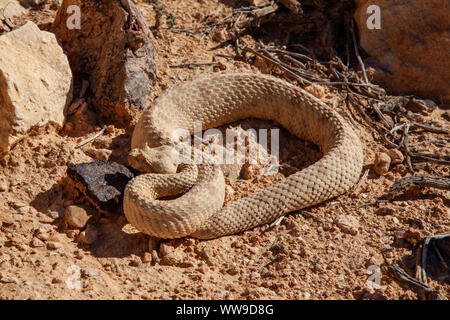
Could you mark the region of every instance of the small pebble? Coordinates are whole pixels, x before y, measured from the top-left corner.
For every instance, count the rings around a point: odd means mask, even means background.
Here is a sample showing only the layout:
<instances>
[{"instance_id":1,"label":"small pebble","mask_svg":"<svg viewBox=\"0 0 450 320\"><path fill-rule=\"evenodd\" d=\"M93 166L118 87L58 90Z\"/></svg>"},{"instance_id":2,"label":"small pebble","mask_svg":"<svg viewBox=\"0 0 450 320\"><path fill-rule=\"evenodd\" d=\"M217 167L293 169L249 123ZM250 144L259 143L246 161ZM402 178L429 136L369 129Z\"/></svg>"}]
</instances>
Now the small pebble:
<instances>
[{"instance_id":1,"label":"small pebble","mask_svg":"<svg viewBox=\"0 0 450 320\"><path fill-rule=\"evenodd\" d=\"M42 241L36 238L33 238L32 243L31 241L31 246L34 247L44 247L45 245Z\"/></svg>"},{"instance_id":2,"label":"small pebble","mask_svg":"<svg viewBox=\"0 0 450 320\"><path fill-rule=\"evenodd\" d=\"M35 237L43 241L47 241L49 238L49 234L47 233L40 233Z\"/></svg>"},{"instance_id":3,"label":"small pebble","mask_svg":"<svg viewBox=\"0 0 450 320\"><path fill-rule=\"evenodd\" d=\"M77 229L81 229L85 227L86 224L89 219L89 217L85 209L82 208L77 206L71 205L66 208L66 211L64 217L65 220L68 224L70 226Z\"/></svg>"},{"instance_id":4,"label":"small pebble","mask_svg":"<svg viewBox=\"0 0 450 320\"><path fill-rule=\"evenodd\" d=\"M391 163L396 164L401 163L404 161L404 157L401 151L397 149L390 149L388 152L389 155L391 159Z\"/></svg>"},{"instance_id":5,"label":"small pebble","mask_svg":"<svg viewBox=\"0 0 450 320\"><path fill-rule=\"evenodd\" d=\"M86 277L94 277L98 276L99 272L98 269L94 268L84 268L82 269L81 270L81 274Z\"/></svg>"},{"instance_id":6,"label":"small pebble","mask_svg":"<svg viewBox=\"0 0 450 320\"><path fill-rule=\"evenodd\" d=\"M357 235L358 231L360 225L358 220L352 216L348 215L339 215L334 222L341 230L342 232L347 233L353 235Z\"/></svg>"},{"instance_id":7,"label":"small pebble","mask_svg":"<svg viewBox=\"0 0 450 320\"><path fill-rule=\"evenodd\" d=\"M377 152L375 156L375 161L374 166L375 172L379 175L385 175L389 170L391 159L389 155L383 152Z\"/></svg>"},{"instance_id":8,"label":"small pebble","mask_svg":"<svg viewBox=\"0 0 450 320\"><path fill-rule=\"evenodd\" d=\"M1 278L0 276L0 281L1 283L12 284L17 284L18 282L19 281L15 278L14 277L2 276Z\"/></svg>"},{"instance_id":9,"label":"small pebble","mask_svg":"<svg viewBox=\"0 0 450 320\"><path fill-rule=\"evenodd\" d=\"M20 214L26 214L30 212L30 207L28 206L25 206L21 207L17 209L16 210L17 213Z\"/></svg>"},{"instance_id":10,"label":"small pebble","mask_svg":"<svg viewBox=\"0 0 450 320\"><path fill-rule=\"evenodd\" d=\"M56 250L62 247L62 245L60 243L51 241L47 243L47 249L52 250Z\"/></svg>"},{"instance_id":11,"label":"small pebble","mask_svg":"<svg viewBox=\"0 0 450 320\"><path fill-rule=\"evenodd\" d=\"M8 182L4 180L0 180L0 192L7 192L9 188L9 186Z\"/></svg>"},{"instance_id":12,"label":"small pebble","mask_svg":"<svg viewBox=\"0 0 450 320\"><path fill-rule=\"evenodd\" d=\"M310 85L304 88L305 90L314 96L319 99L323 99L325 97L326 91L325 93L325 88L321 85L313 83L313 84Z\"/></svg>"},{"instance_id":13,"label":"small pebble","mask_svg":"<svg viewBox=\"0 0 450 320\"><path fill-rule=\"evenodd\" d=\"M26 206L26 204L22 202L18 201L16 201L12 203L12 207L17 210L18 209Z\"/></svg>"}]
</instances>

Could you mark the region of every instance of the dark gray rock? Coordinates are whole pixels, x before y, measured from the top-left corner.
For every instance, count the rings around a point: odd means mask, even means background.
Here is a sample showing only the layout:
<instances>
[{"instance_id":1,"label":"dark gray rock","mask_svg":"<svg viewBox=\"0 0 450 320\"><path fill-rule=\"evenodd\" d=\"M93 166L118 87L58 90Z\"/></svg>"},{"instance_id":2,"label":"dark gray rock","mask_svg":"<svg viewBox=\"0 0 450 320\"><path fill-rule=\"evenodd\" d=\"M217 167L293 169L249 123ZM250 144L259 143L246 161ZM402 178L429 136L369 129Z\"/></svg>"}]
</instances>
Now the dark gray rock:
<instances>
[{"instance_id":1,"label":"dark gray rock","mask_svg":"<svg viewBox=\"0 0 450 320\"><path fill-rule=\"evenodd\" d=\"M76 188L80 190L97 209L104 212L111 213L115 212L121 205L123 198L123 194L126 184L136 175L129 168L115 162L96 160L92 162L73 165L68 168L67 173L74 183Z\"/></svg>"}]
</instances>

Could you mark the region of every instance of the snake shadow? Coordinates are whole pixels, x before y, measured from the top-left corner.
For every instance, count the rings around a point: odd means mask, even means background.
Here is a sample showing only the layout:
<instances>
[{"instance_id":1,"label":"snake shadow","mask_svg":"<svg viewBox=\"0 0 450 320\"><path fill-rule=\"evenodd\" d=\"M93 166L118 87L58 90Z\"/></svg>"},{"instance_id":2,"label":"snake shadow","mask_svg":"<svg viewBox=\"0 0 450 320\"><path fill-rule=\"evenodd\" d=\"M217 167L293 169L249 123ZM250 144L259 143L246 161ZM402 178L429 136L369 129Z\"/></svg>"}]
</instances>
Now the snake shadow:
<instances>
[{"instance_id":1,"label":"snake shadow","mask_svg":"<svg viewBox=\"0 0 450 320\"><path fill-rule=\"evenodd\" d=\"M68 177L64 176L49 189L41 192L29 204L39 212L45 213L52 220L51 224L57 226L57 231L62 235L68 235L71 233L76 233L74 239L72 239L74 246L91 255L98 258L121 258L133 256L143 256L148 249L148 237L131 227L127 222L123 214L122 203L118 205L116 211L106 216L98 211L92 204L88 202L84 195L73 187ZM94 242L89 245L81 243L78 239L78 233L87 228L78 231L67 226L64 216L66 209L70 205L75 205L85 209L90 218L86 225L95 230L96 238Z\"/></svg>"}]
</instances>

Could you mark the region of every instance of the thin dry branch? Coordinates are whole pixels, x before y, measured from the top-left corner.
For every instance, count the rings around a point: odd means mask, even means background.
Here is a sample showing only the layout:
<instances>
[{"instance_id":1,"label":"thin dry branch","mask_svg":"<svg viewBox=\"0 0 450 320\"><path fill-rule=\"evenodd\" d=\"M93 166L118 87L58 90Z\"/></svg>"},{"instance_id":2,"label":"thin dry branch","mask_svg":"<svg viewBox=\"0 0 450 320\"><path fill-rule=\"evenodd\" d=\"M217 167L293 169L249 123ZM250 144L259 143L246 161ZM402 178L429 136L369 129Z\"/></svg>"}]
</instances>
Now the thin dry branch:
<instances>
[{"instance_id":1,"label":"thin dry branch","mask_svg":"<svg viewBox=\"0 0 450 320\"><path fill-rule=\"evenodd\" d=\"M404 177L397 179L391 187L389 193L391 194L395 194L399 192L404 189L411 187L430 187L447 190L450 190L450 178L429 176L424 176L414 175L412 176Z\"/></svg>"}]
</instances>

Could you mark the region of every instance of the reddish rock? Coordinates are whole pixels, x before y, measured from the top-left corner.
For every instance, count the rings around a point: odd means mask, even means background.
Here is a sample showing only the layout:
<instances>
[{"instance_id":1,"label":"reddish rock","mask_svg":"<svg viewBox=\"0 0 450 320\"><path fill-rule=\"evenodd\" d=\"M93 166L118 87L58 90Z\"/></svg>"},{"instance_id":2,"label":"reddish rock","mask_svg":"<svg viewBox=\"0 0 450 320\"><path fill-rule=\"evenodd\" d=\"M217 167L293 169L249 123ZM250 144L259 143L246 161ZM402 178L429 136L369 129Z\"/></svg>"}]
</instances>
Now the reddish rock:
<instances>
[{"instance_id":1,"label":"reddish rock","mask_svg":"<svg viewBox=\"0 0 450 320\"><path fill-rule=\"evenodd\" d=\"M359 221L355 218L353 216L345 215L340 215L335 219L334 223L340 228L342 232L347 233L352 235L356 235L360 226Z\"/></svg>"},{"instance_id":2,"label":"reddish rock","mask_svg":"<svg viewBox=\"0 0 450 320\"><path fill-rule=\"evenodd\" d=\"M74 228L79 229L83 229L86 224L89 218L88 214L87 213L83 208L76 206L69 206L66 208L66 212L64 218L68 225Z\"/></svg>"},{"instance_id":3,"label":"reddish rock","mask_svg":"<svg viewBox=\"0 0 450 320\"><path fill-rule=\"evenodd\" d=\"M392 93L401 94L413 94L437 100L450 101L450 71L450 39L448 33L450 29L450 2L446 0L413 0L409 1L397 0L356 0L357 9L355 14L355 18L359 31L361 48L370 58L366 59L365 64L375 68L374 80L389 89ZM369 29L366 22L371 15L366 12L369 5L377 5L380 9L381 29Z\"/></svg>"},{"instance_id":4,"label":"reddish rock","mask_svg":"<svg viewBox=\"0 0 450 320\"><path fill-rule=\"evenodd\" d=\"M377 152L375 156L374 171L379 175L385 175L389 170L391 159L389 155L383 152Z\"/></svg>"}]
</instances>

